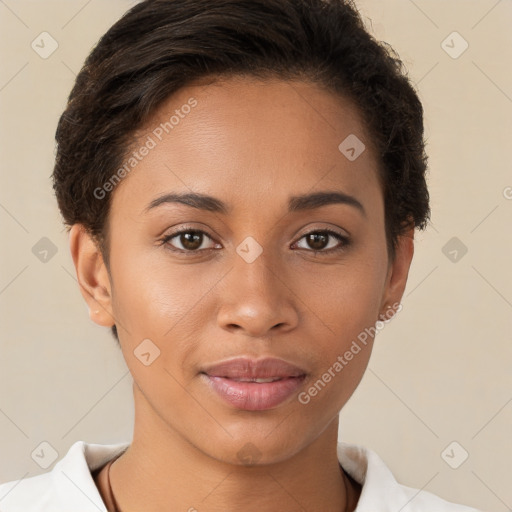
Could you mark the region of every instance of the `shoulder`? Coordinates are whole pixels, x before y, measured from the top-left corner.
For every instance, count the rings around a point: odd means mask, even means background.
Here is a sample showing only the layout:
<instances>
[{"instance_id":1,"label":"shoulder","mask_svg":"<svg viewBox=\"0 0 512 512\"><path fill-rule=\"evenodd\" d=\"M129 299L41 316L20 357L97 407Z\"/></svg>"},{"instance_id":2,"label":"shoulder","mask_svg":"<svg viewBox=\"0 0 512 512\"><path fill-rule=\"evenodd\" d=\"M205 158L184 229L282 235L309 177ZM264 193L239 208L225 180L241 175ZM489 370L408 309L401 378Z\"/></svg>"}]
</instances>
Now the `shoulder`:
<instances>
[{"instance_id":1,"label":"shoulder","mask_svg":"<svg viewBox=\"0 0 512 512\"><path fill-rule=\"evenodd\" d=\"M449 502L429 492L420 489L416 489L399 484L381 458L373 451L360 446L343 443L338 443L338 459L344 470L362 486L362 490L357 507L356 512L394 512L398 510L402 512L482 512L467 506Z\"/></svg>"},{"instance_id":2,"label":"shoulder","mask_svg":"<svg viewBox=\"0 0 512 512\"><path fill-rule=\"evenodd\" d=\"M22 478L0 484L0 511L5 512L67 512L71 509L75 512L106 512L106 508L103 502L90 472L104 464L128 447L130 443L123 443L111 445L90 444L82 441L76 441L69 449L65 456L57 462L51 471L35 476Z\"/></svg>"}]
</instances>

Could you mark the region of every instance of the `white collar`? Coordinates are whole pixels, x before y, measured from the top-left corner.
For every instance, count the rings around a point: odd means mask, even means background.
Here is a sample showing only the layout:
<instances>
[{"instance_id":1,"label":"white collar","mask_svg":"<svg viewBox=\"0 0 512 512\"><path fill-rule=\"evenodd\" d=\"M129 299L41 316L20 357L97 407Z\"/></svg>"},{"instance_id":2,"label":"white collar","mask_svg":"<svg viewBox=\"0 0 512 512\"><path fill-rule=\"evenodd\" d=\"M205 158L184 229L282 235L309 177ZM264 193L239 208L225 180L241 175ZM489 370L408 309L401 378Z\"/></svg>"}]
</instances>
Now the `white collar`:
<instances>
[{"instance_id":1,"label":"white collar","mask_svg":"<svg viewBox=\"0 0 512 512\"><path fill-rule=\"evenodd\" d=\"M0 485L0 511L5 512L93 512L108 512L90 473L125 451L130 446L128 442L108 445L96 444L77 441L69 449L67 453L49 472L17 481L8 482ZM385 464L375 452L356 445L339 442L337 450L339 462L348 474L363 486L356 512L478 512L478 510L448 502L428 492L410 488L399 484Z\"/></svg>"}]
</instances>

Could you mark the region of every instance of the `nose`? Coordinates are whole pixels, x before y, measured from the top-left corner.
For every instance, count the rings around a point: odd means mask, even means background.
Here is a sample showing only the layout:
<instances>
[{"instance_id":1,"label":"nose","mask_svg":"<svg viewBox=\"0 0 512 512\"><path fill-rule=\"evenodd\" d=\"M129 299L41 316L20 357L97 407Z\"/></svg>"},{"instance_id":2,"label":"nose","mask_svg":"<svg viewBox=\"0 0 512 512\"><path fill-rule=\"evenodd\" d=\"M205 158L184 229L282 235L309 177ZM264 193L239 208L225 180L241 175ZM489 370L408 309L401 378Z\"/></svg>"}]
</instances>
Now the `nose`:
<instances>
[{"instance_id":1,"label":"nose","mask_svg":"<svg viewBox=\"0 0 512 512\"><path fill-rule=\"evenodd\" d=\"M232 332L239 332L251 337L266 337L291 330L297 326L300 316L297 308L298 298L293 292L287 280L287 272L277 262L271 261L264 250L255 260L249 263L237 254L234 255L233 267L223 280L222 285L219 290L220 304L217 315L219 327Z\"/></svg>"}]
</instances>

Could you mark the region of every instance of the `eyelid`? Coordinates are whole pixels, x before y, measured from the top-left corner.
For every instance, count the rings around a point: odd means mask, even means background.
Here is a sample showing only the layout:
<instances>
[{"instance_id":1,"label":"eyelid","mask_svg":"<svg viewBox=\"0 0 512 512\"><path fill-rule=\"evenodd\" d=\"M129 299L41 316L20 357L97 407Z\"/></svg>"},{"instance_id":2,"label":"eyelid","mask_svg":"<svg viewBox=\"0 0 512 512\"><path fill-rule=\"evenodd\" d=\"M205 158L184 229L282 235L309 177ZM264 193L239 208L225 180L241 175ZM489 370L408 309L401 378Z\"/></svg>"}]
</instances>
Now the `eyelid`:
<instances>
[{"instance_id":1,"label":"eyelid","mask_svg":"<svg viewBox=\"0 0 512 512\"><path fill-rule=\"evenodd\" d=\"M346 230L337 227L323 226L311 228L301 234L297 239L298 240L307 235L314 233L321 232L325 232L337 235L341 237L349 239L351 237L350 233Z\"/></svg>"}]
</instances>

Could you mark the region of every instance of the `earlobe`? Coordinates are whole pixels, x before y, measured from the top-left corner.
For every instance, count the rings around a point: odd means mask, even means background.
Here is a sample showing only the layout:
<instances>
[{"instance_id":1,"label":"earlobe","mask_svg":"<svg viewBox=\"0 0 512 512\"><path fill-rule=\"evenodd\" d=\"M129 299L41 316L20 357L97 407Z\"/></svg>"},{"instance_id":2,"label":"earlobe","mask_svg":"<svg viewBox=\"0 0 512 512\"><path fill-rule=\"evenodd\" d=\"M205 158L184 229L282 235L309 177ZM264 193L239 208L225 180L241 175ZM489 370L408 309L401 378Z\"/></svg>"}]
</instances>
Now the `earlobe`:
<instances>
[{"instance_id":1,"label":"earlobe","mask_svg":"<svg viewBox=\"0 0 512 512\"><path fill-rule=\"evenodd\" d=\"M107 327L114 325L115 321L113 317L112 307L110 279L101 252L90 235L81 224L74 224L71 228L69 235L70 250L74 264L81 293L85 300L89 308L89 314L92 321L99 325Z\"/></svg>"},{"instance_id":2,"label":"earlobe","mask_svg":"<svg viewBox=\"0 0 512 512\"><path fill-rule=\"evenodd\" d=\"M414 252L414 227L411 227L408 231L398 237L398 241L394 260L390 263L380 310L380 314L385 314L386 305L389 308L399 305L401 301L407 282L408 275Z\"/></svg>"}]
</instances>

